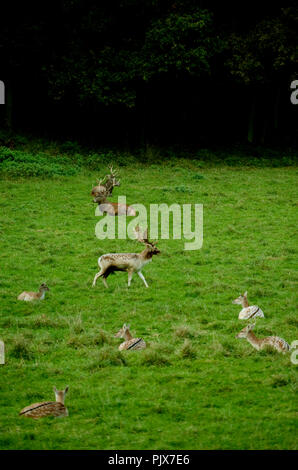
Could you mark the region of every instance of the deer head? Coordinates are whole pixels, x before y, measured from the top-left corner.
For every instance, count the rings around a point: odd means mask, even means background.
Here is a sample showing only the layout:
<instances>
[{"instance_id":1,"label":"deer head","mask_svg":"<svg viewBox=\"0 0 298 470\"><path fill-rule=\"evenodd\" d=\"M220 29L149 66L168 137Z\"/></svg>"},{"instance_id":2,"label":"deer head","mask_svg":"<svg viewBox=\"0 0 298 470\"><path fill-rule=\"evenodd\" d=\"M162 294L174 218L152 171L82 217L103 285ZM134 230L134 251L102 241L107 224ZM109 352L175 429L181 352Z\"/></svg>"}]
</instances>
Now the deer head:
<instances>
[{"instance_id":1,"label":"deer head","mask_svg":"<svg viewBox=\"0 0 298 470\"><path fill-rule=\"evenodd\" d=\"M46 284L44 283L42 283L39 288L39 291L42 292L48 291L50 290Z\"/></svg>"},{"instance_id":2,"label":"deer head","mask_svg":"<svg viewBox=\"0 0 298 470\"><path fill-rule=\"evenodd\" d=\"M106 199L110 196L111 196L113 189L116 186L120 186L120 179L117 180L117 171L113 169L112 165L110 165L109 168L110 170L110 174L106 175L103 179L98 180L98 184L92 189L91 194L93 197L93 202L96 203L100 204L106 201Z\"/></svg>"},{"instance_id":3,"label":"deer head","mask_svg":"<svg viewBox=\"0 0 298 470\"><path fill-rule=\"evenodd\" d=\"M255 327L256 323L253 323L248 325L239 332L236 336L236 338L240 339L242 338L246 338L247 336L254 327Z\"/></svg>"},{"instance_id":4,"label":"deer head","mask_svg":"<svg viewBox=\"0 0 298 470\"><path fill-rule=\"evenodd\" d=\"M122 327L114 336L117 338L125 338L126 333L130 331L129 330L130 326L125 324L124 323Z\"/></svg>"},{"instance_id":5,"label":"deer head","mask_svg":"<svg viewBox=\"0 0 298 470\"><path fill-rule=\"evenodd\" d=\"M134 233L136 238L138 242L145 244L148 251L153 254L159 254L160 252L156 246L157 242L154 243L149 241L148 236L148 229L146 228L147 229L143 232L142 233L138 224L134 229Z\"/></svg>"},{"instance_id":6,"label":"deer head","mask_svg":"<svg viewBox=\"0 0 298 470\"><path fill-rule=\"evenodd\" d=\"M238 297L232 301L233 304L237 304L242 305L242 304L244 300L247 301L247 290L242 296L240 293L239 297Z\"/></svg>"},{"instance_id":7,"label":"deer head","mask_svg":"<svg viewBox=\"0 0 298 470\"><path fill-rule=\"evenodd\" d=\"M57 390L55 386L53 388L55 394L56 400L56 402L60 402L60 403L64 404L65 396L68 391L69 387L68 385L64 390Z\"/></svg>"}]
</instances>

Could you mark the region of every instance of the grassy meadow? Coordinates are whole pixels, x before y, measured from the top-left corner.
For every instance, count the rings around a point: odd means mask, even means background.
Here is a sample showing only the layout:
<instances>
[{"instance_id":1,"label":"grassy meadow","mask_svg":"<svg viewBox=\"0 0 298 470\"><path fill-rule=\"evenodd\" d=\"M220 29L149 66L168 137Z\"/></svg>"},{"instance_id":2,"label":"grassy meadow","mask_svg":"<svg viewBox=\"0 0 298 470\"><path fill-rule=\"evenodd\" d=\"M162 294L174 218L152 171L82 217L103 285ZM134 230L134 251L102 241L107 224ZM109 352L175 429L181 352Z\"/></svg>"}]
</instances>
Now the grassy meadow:
<instances>
[{"instance_id":1,"label":"grassy meadow","mask_svg":"<svg viewBox=\"0 0 298 470\"><path fill-rule=\"evenodd\" d=\"M108 278L109 290L105 289L100 278L95 288L91 287L99 256L104 253L141 251L143 246L131 240L98 240L95 235L96 215L90 192L97 178L106 173L106 163L65 176L12 177L9 173L1 176L0 209L0 288L1 292L0 335L6 346L6 364L0 366L0 449L297 449L297 366L291 363L290 354L254 350L246 340L238 340L234 337L246 324L237 319L241 306L232 305L232 300L247 289L249 302L260 306L266 317L258 320L254 332L259 337L278 335L290 343L298 338L297 305L297 233L297 166L279 168L218 164L208 165L196 160L183 159L156 163L144 162L120 167L121 187L114 190L113 201L120 195L126 195L128 203L139 202L149 208L149 203L202 203L204 207L204 242L201 251L184 251L184 240L159 240L160 255L143 269L149 288L134 274L131 287L127 288L127 273L118 273ZM68 384L70 389L65 401L70 417L61 419L48 418L37 421L17 416L21 408L34 402L54 400L53 386L63 389ZM118 352L120 341L113 336L125 322L129 323L134 336L145 338L147 350ZM17 301L17 295L24 290L36 290L41 282L46 282L51 289L44 301L35 304Z\"/></svg>"}]
</instances>

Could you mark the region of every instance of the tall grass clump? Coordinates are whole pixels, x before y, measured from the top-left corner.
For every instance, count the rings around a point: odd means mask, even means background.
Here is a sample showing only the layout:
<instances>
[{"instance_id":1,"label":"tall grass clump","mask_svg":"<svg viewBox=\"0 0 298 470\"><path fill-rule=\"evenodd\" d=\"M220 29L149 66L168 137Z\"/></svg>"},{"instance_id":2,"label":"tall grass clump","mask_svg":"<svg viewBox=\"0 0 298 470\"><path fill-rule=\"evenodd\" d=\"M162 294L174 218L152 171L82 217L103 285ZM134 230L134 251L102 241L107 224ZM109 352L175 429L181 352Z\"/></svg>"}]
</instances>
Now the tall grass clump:
<instances>
[{"instance_id":1,"label":"tall grass clump","mask_svg":"<svg viewBox=\"0 0 298 470\"><path fill-rule=\"evenodd\" d=\"M126 360L121 352L117 350L114 346L104 345L98 352L92 355L92 359L87 363L86 368L91 371L96 371L94 370L113 366L124 366L127 364Z\"/></svg>"},{"instance_id":2,"label":"tall grass clump","mask_svg":"<svg viewBox=\"0 0 298 470\"><path fill-rule=\"evenodd\" d=\"M18 359L24 359L28 360L32 359L33 355L29 341L22 335L17 335L13 338L10 350L10 355L15 358Z\"/></svg>"}]
</instances>

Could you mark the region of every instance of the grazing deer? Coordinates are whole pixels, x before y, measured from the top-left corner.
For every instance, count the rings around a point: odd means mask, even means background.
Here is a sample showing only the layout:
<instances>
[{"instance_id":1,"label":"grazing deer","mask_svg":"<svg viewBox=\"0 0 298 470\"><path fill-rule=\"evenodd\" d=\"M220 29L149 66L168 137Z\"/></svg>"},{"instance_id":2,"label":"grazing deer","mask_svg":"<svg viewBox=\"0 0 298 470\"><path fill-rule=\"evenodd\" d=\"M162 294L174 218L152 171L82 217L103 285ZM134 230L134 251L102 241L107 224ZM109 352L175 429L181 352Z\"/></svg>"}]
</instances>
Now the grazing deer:
<instances>
[{"instance_id":1,"label":"grazing deer","mask_svg":"<svg viewBox=\"0 0 298 470\"><path fill-rule=\"evenodd\" d=\"M19 415L22 416L29 417L34 419L38 419L43 417L50 416L59 417L68 416L68 411L64 404L65 396L68 391L69 387L68 386L63 390L57 390L55 386L53 389L55 394L56 402L50 402L52 401L47 402L35 403L24 408L20 411Z\"/></svg>"},{"instance_id":2,"label":"grazing deer","mask_svg":"<svg viewBox=\"0 0 298 470\"><path fill-rule=\"evenodd\" d=\"M28 301L39 300L43 300L45 297L45 292L50 290L45 283L41 284L39 288L39 292L29 292L25 291L20 294L17 299L19 300Z\"/></svg>"},{"instance_id":3,"label":"grazing deer","mask_svg":"<svg viewBox=\"0 0 298 470\"><path fill-rule=\"evenodd\" d=\"M239 297L232 301L233 304L239 304L243 307L239 314L238 318L244 320L252 319L253 318L260 317L264 318L264 314L262 310L257 306L249 306L249 304L247 300L247 290L242 296L240 293Z\"/></svg>"},{"instance_id":4,"label":"grazing deer","mask_svg":"<svg viewBox=\"0 0 298 470\"><path fill-rule=\"evenodd\" d=\"M249 343L257 350L261 350L268 347L275 349L279 352L283 352L284 353L290 350L290 346L285 340L281 338L276 336L272 336L266 337L262 339L258 339L252 331L256 323L248 325L239 332L236 336L237 339L246 338Z\"/></svg>"},{"instance_id":5,"label":"grazing deer","mask_svg":"<svg viewBox=\"0 0 298 470\"><path fill-rule=\"evenodd\" d=\"M113 170L112 166L109 166L110 174L105 176L106 177L98 181L98 185L92 189L91 194L93 197L93 202L99 204L99 209L103 214L106 213L112 216L125 215L132 216L136 216L136 212L133 207L125 204L115 203L107 201L107 198L112 195L113 188L120 185L120 179L117 180L117 171Z\"/></svg>"},{"instance_id":6,"label":"grazing deer","mask_svg":"<svg viewBox=\"0 0 298 470\"><path fill-rule=\"evenodd\" d=\"M108 288L106 280L108 276L116 271L124 271L128 272L128 287L130 286L133 273L136 272L143 281L148 289L148 285L141 271L146 264L152 261L152 256L160 253L154 243L148 240L147 228L143 234L140 234L139 226L137 226L134 231L136 237L138 241L145 244L145 249L140 253L113 253L102 255L98 260L98 264L101 270L95 275L92 286L94 287L98 278L102 277L105 287Z\"/></svg>"},{"instance_id":7,"label":"grazing deer","mask_svg":"<svg viewBox=\"0 0 298 470\"><path fill-rule=\"evenodd\" d=\"M121 351L122 350L136 350L145 349L146 345L145 341L141 338L133 338L131 334L129 329L129 325L123 324L123 326L115 335L115 337L119 338L123 338L126 340L122 343L121 343L118 349Z\"/></svg>"}]
</instances>

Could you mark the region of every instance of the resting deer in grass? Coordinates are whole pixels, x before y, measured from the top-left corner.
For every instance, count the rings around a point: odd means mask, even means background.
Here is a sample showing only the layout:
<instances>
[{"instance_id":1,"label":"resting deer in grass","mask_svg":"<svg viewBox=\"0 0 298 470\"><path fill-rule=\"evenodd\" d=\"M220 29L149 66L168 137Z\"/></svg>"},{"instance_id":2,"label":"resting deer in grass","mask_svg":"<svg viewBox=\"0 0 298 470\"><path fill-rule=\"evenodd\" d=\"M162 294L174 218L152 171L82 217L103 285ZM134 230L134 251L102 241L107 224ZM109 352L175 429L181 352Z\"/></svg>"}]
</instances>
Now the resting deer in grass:
<instances>
[{"instance_id":1,"label":"resting deer in grass","mask_svg":"<svg viewBox=\"0 0 298 470\"><path fill-rule=\"evenodd\" d=\"M242 305L242 309L239 314L238 318L241 319L246 320L258 317L260 317L264 318L264 314L262 310L257 306L250 306L247 299L247 290L242 296L240 293L239 297L232 301L233 304L238 304Z\"/></svg>"},{"instance_id":2,"label":"resting deer in grass","mask_svg":"<svg viewBox=\"0 0 298 470\"><path fill-rule=\"evenodd\" d=\"M106 213L112 216L125 215L132 216L136 216L136 210L131 206L124 204L110 202L106 199L111 196L113 190L115 186L120 186L120 179L117 180L117 173L112 166L109 166L110 174L105 176L106 177L98 181L98 185L93 188L91 194L93 197L93 202L99 204L99 209L102 213Z\"/></svg>"},{"instance_id":3,"label":"resting deer in grass","mask_svg":"<svg viewBox=\"0 0 298 470\"><path fill-rule=\"evenodd\" d=\"M141 338L134 338L131 334L129 329L129 325L123 324L123 326L115 335L115 337L119 338L123 338L126 340L122 343L121 343L118 349L121 351L122 350L136 350L145 349L146 345L145 341Z\"/></svg>"},{"instance_id":4,"label":"resting deer in grass","mask_svg":"<svg viewBox=\"0 0 298 470\"><path fill-rule=\"evenodd\" d=\"M262 339L258 339L252 331L255 326L255 322L254 324L249 324L236 335L237 339L246 338L249 343L257 350L261 350L267 347L272 348L280 352L284 353L290 350L290 346L285 340L281 338L276 336L272 336L266 337Z\"/></svg>"},{"instance_id":5,"label":"resting deer in grass","mask_svg":"<svg viewBox=\"0 0 298 470\"><path fill-rule=\"evenodd\" d=\"M130 286L133 273L136 272L143 281L147 289L148 285L141 271L146 264L152 261L152 257L160 253L156 246L156 243L148 241L147 228L142 235L140 232L139 226L137 226L134 231L136 237L138 241L145 244L145 249L140 253L113 253L102 255L98 260L98 264L101 270L95 275L92 286L94 287L98 278L102 277L105 287L108 288L106 280L108 276L116 271L126 271L128 274L128 287Z\"/></svg>"},{"instance_id":6,"label":"resting deer in grass","mask_svg":"<svg viewBox=\"0 0 298 470\"><path fill-rule=\"evenodd\" d=\"M43 300L45 297L45 293L50 290L45 283L41 284L39 288L39 292L24 291L18 296L18 300L28 301L39 300Z\"/></svg>"},{"instance_id":7,"label":"resting deer in grass","mask_svg":"<svg viewBox=\"0 0 298 470\"><path fill-rule=\"evenodd\" d=\"M53 389L55 394L56 402L51 401L38 403L35 403L24 408L20 411L19 415L22 416L29 417L34 419L38 419L43 417L50 416L59 417L68 416L68 411L64 404L65 396L68 391L69 387L68 386L63 390L57 390L55 386Z\"/></svg>"}]
</instances>

